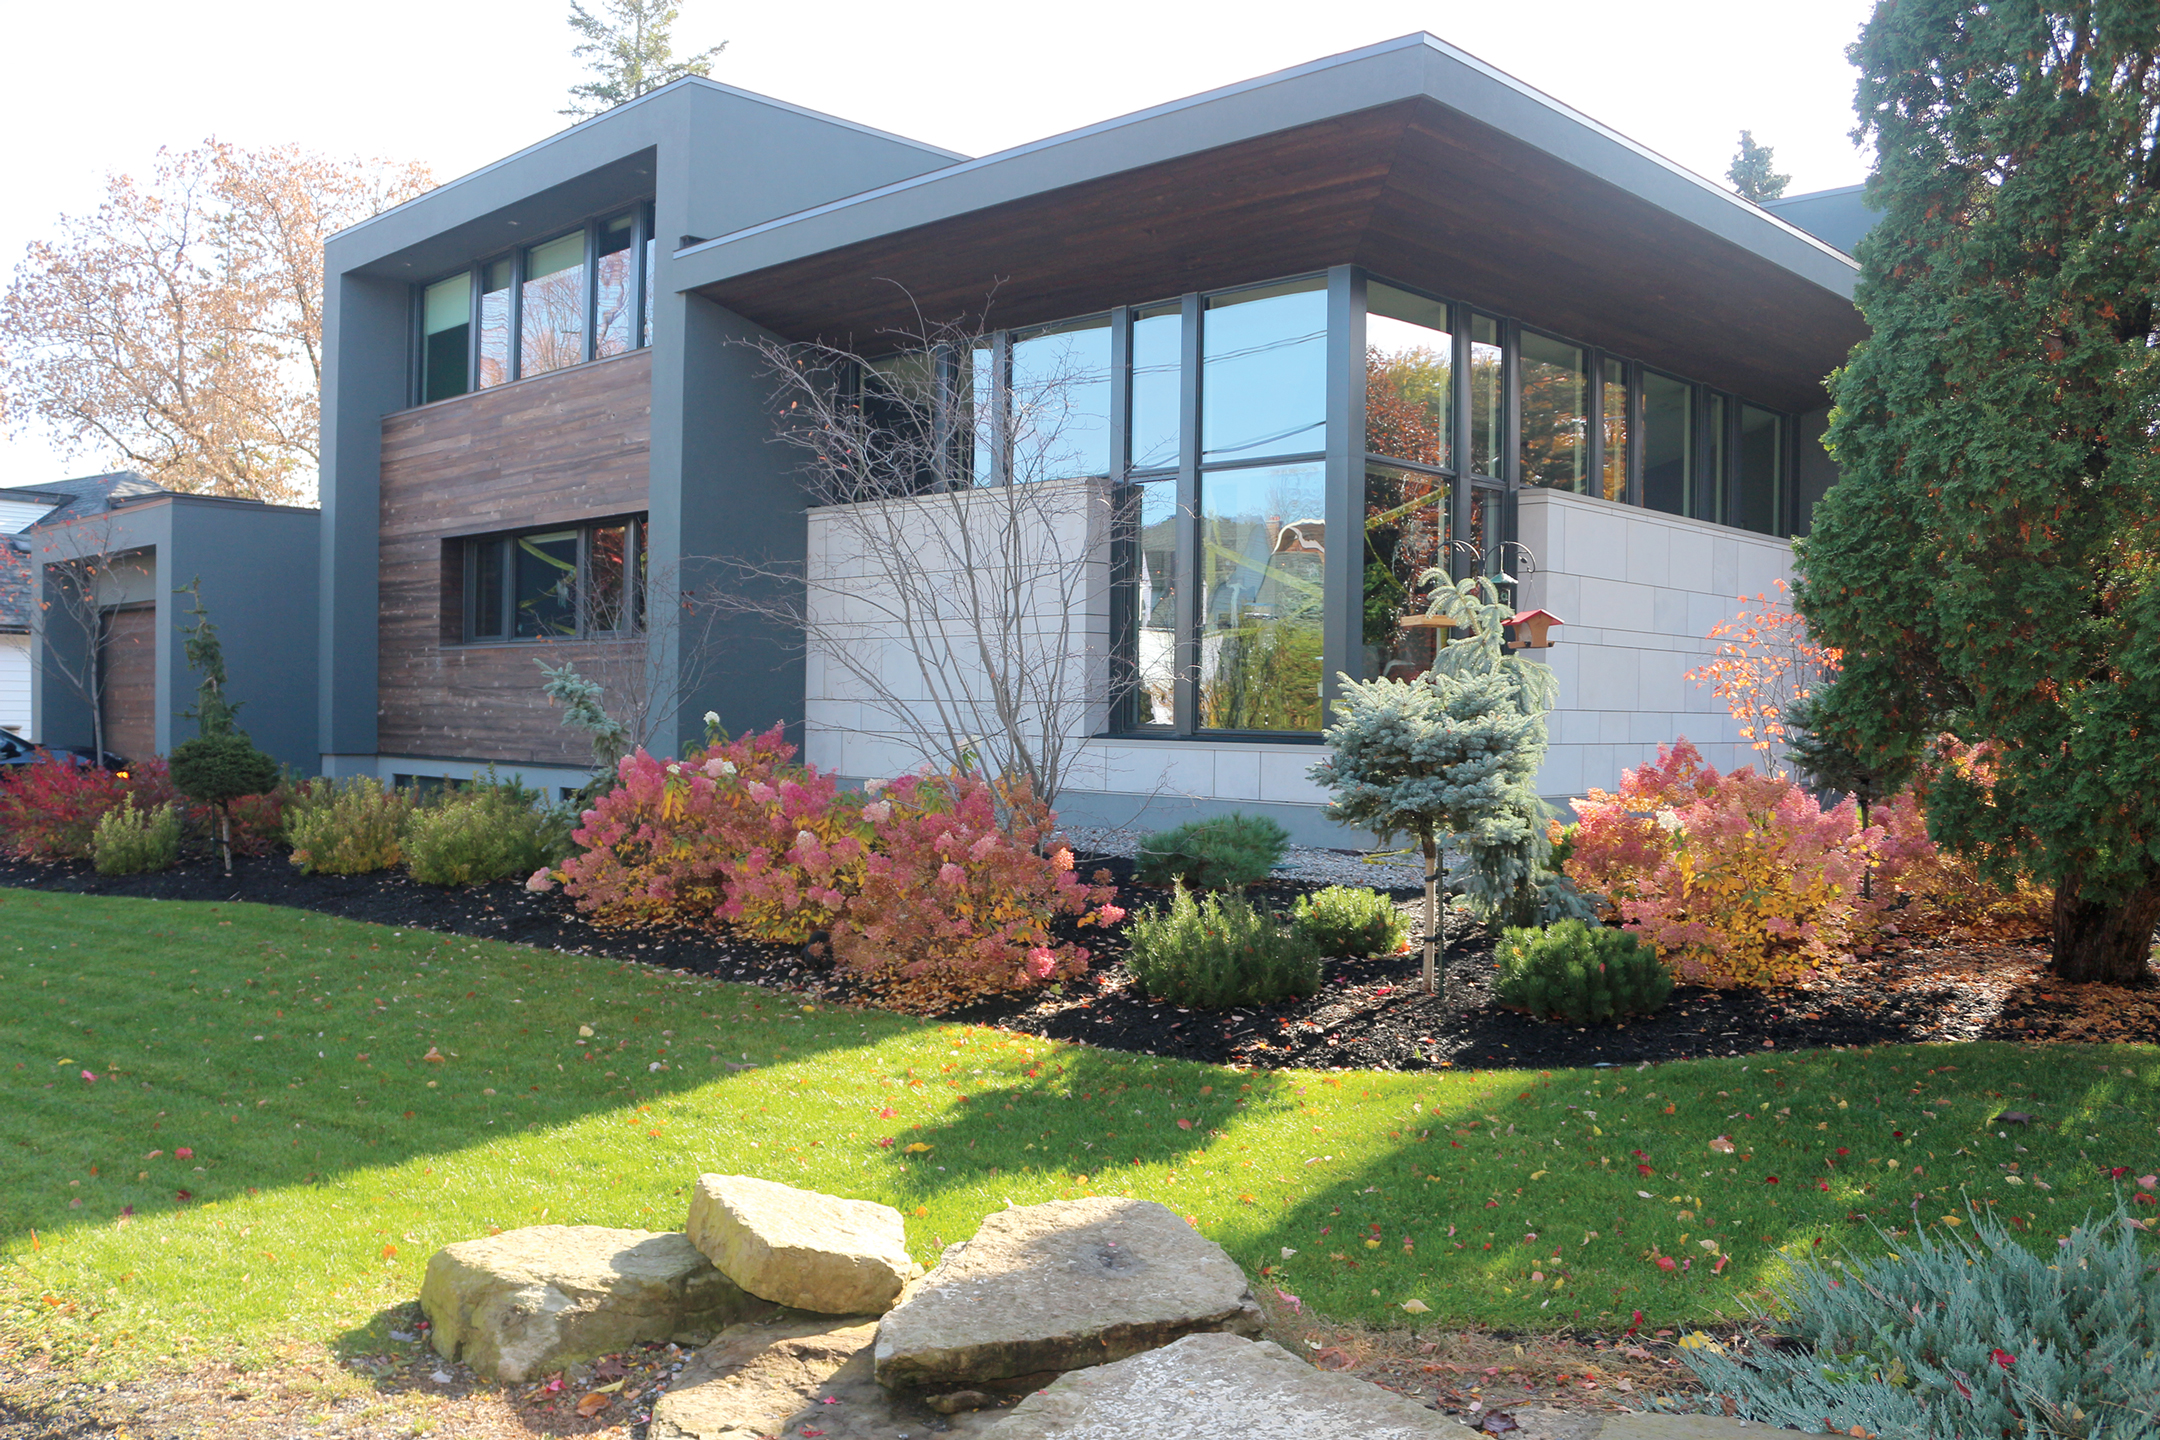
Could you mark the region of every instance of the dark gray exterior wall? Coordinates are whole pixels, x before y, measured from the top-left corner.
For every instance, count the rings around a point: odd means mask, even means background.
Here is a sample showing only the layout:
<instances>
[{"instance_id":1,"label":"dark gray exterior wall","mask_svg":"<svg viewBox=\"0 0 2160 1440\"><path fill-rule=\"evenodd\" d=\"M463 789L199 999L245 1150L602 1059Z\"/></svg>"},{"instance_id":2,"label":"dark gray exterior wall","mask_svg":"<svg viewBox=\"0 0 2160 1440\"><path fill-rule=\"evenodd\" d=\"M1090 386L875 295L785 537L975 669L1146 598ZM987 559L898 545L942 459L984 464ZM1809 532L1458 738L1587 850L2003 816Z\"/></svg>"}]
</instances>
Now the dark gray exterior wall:
<instances>
[{"instance_id":1,"label":"dark gray exterior wall","mask_svg":"<svg viewBox=\"0 0 2160 1440\"><path fill-rule=\"evenodd\" d=\"M793 555L801 553L800 500L765 439L770 424L745 401L765 392L741 371L749 355L726 343L743 329L705 302L683 296L672 254L682 236L714 236L951 163L963 157L714 83L691 78L613 110L335 236L326 247L320 634L320 745L325 761L376 754L377 564L381 419L411 404L412 285L609 209L649 200L655 206L651 540L656 571L726 535L780 539L793 516ZM743 626L705 689L682 707L694 717L710 706L761 724L801 715L800 663L789 671L784 639Z\"/></svg>"},{"instance_id":2,"label":"dark gray exterior wall","mask_svg":"<svg viewBox=\"0 0 2160 1440\"><path fill-rule=\"evenodd\" d=\"M1766 201L1763 208L1779 218L1806 231L1848 255L1856 253L1858 243L1881 216L1865 204L1864 186L1849 186Z\"/></svg>"},{"instance_id":3,"label":"dark gray exterior wall","mask_svg":"<svg viewBox=\"0 0 2160 1440\"><path fill-rule=\"evenodd\" d=\"M132 599L154 601L160 642L156 654L156 747L162 754L197 731L183 713L193 708L196 680L185 659L184 634L191 603L173 591L199 577L202 596L223 647L232 698L242 704L241 723L261 749L305 774L316 771L317 608L321 517L317 511L191 496L174 496L31 532L34 595L42 603L53 583L46 567L93 553L142 553L149 571ZM67 661L78 669L86 637L73 627L56 624L33 635L32 706L40 739L55 746L90 745L94 735L89 706L45 652L65 647Z\"/></svg>"}]
</instances>

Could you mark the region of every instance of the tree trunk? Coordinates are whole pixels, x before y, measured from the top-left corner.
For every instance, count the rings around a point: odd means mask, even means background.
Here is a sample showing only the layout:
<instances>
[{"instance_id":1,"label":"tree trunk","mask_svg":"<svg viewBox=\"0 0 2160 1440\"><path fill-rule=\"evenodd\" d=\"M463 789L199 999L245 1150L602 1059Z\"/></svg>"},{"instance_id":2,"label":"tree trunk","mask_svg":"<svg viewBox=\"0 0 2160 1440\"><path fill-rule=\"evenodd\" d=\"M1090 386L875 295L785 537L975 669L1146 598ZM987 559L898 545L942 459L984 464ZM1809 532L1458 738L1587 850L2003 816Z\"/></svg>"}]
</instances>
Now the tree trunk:
<instances>
[{"instance_id":1,"label":"tree trunk","mask_svg":"<svg viewBox=\"0 0 2160 1440\"><path fill-rule=\"evenodd\" d=\"M232 874L229 808L224 804L220 804L217 808L219 820L222 855L225 877L230 878Z\"/></svg>"},{"instance_id":2,"label":"tree trunk","mask_svg":"<svg viewBox=\"0 0 2160 1440\"><path fill-rule=\"evenodd\" d=\"M1437 895L1439 876L1439 849L1435 836L1421 836L1421 846L1425 861L1425 887L1423 969L1424 990L1428 995L1435 992L1436 970L1440 976L1444 1001L1444 967L1436 963L1436 940L1444 954L1445 938L1439 927Z\"/></svg>"},{"instance_id":3,"label":"tree trunk","mask_svg":"<svg viewBox=\"0 0 2160 1440\"><path fill-rule=\"evenodd\" d=\"M2160 926L2160 882L2150 882L2133 892L2125 903L2107 904L2088 901L2080 897L2075 880L2058 886L2053 909L2051 972L2064 980L2128 985L2146 978L2156 924Z\"/></svg>"}]
</instances>

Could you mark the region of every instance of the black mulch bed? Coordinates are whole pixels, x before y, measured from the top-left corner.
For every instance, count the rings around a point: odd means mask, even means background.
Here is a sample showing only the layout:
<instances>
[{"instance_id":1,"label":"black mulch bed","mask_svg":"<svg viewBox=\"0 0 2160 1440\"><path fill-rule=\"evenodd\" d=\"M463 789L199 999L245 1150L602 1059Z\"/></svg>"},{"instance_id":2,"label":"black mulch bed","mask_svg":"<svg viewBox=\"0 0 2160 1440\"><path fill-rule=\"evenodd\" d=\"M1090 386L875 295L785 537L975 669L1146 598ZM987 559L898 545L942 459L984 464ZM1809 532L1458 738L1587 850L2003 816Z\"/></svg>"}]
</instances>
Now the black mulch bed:
<instances>
[{"instance_id":1,"label":"black mulch bed","mask_svg":"<svg viewBox=\"0 0 2160 1440\"><path fill-rule=\"evenodd\" d=\"M1136 1053L1273 1069L1346 1067L1395 1070L1626 1065L1797 1048L2034 1036L1984 996L1951 980L1887 990L1864 981L1779 993L1678 988L1662 1013L1618 1026L1582 1029L1533 1019L1492 1003L1492 941L1473 927L1451 939L1449 1004L1423 993L1416 953L1359 961L1330 960L1321 992L1309 999L1226 1012L1189 1011L1146 1000L1129 980L1118 935L1074 934L1097 953L1089 975L1052 993L995 999L952 1012L944 1018ZM235 858L235 875L228 880L214 861L194 858L162 874L106 878L84 864L34 865L0 859L0 885L88 894L284 905L356 920L603 956L792 991L836 1002L874 1003L859 983L793 948L723 937L696 930L607 930L588 925L559 891L534 895L514 881L453 891L416 883L400 871L358 876L305 876L281 856ZM1107 868L1126 905L1148 904L1163 892L1131 883L1129 861L1101 857L1080 862L1083 874ZM1315 884L1281 881L1254 888L1254 899L1283 908ZM1393 898L1408 905L1419 892L1398 889Z\"/></svg>"}]
</instances>

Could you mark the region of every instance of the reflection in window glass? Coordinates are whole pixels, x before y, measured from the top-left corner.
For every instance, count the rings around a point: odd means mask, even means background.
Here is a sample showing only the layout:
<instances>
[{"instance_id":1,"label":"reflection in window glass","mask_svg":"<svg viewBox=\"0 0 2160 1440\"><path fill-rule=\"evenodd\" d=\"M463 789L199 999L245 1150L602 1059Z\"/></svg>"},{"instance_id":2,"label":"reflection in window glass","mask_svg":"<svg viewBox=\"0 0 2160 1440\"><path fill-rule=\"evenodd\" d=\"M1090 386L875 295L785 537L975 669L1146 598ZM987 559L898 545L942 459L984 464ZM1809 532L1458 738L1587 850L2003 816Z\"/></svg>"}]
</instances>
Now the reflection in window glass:
<instances>
[{"instance_id":1,"label":"reflection in window glass","mask_svg":"<svg viewBox=\"0 0 2160 1440\"><path fill-rule=\"evenodd\" d=\"M481 266L483 292L480 301L480 323L477 387L485 388L511 380L511 290L513 275L512 261L506 257Z\"/></svg>"},{"instance_id":2,"label":"reflection in window glass","mask_svg":"<svg viewBox=\"0 0 2160 1440\"><path fill-rule=\"evenodd\" d=\"M1687 501L1692 491L1691 472L1693 417L1693 389L1687 383L1646 370L1642 372L1642 482L1644 507L1676 515L1687 514Z\"/></svg>"},{"instance_id":3,"label":"reflection in window glass","mask_svg":"<svg viewBox=\"0 0 2160 1440\"><path fill-rule=\"evenodd\" d=\"M1325 447L1327 301L1322 281L1304 281L1210 298L1204 318L1201 408L1203 462L1247 460L1317 451Z\"/></svg>"},{"instance_id":4,"label":"reflection in window glass","mask_svg":"<svg viewBox=\"0 0 2160 1440\"><path fill-rule=\"evenodd\" d=\"M1747 404L1739 405L1736 499L1733 521L1740 527L1766 534L1777 534L1783 507L1784 459L1781 418L1772 412Z\"/></svg>"},{"instance_id":5,"label":"reflection in window glass","mask_svg":"<svg viewBox=\"0 0 2160 1440\"><path fill-rule=\"evenodd\" d=\"M636 286L633 217L625 215L599 227L595 273L594 359L624 353L636 347Z\"/></svg>"},{"instance_id":6,"label":"reflection in window glass","mask_svg":"<svg viewBox=\"0 0 2160 1440\"><path fill-rule=\"evenodd\" d=\"M1628 404L1624 367L1621 361L1607 359L1602 362L1602 496L1609 501L1622 502L1627 500L1628 447L1630 442Z\"/></svg>"},{"instance_id":7,"label":"reflection in window glass","mask_svg":"<svg viewBox=\"0 0 2160 1440\"><path fill-rule=\"evenodd\" d=\"M1012 342L1011 415L1014 478L1018 481L1106 476L1110 469L1110 330L1107 320L1089 320L1019 335Z\"/></svg>"},{"instance_id":8,"label":"reflection in window glass","mask_svg":"<svg viewBox=\"0 0 2160 1440\"><path fill-rule=\"evenodd\" d=\"M1503 356L1498 322L1487 316L1474 316L1471 321L1470 432L1471 467L1474 473L1495 478L1500 476L1501 457L1498 447L1505 434L1503 404Z\"/></svg>"},{"instance_id":9,"label":"reflection in window glass","mask_svg":"<svg viewBox=\"0 0 2160 1440\"><path fill-rule=\"evenodd\" d=\"M937 386L935 357L924 351L910 351L868 362L861 377L860 399L872 442L868 453L882 471L896 466L909 468L911 475L872 474L864 478L868 495L891 494L895 489L918 490L934 487L943 479L928 462L932 444Z\"/></svg>"},{"instance_id":10,"label":"reflection in window glass","mask_svg":"<svg viewBox=\"0 0 2160 1440\"><path fill-rule=\"evenodd\" d=\"M610 632L627 629L628 611L626 588L626 554L628 526L619 524L594 527L590 532L587 562L587 603L586 630Z\"/></svg>"},{"instance_id":11,"label":"reflection in window glass","mask_svg":"<svg viewBox=\"0 0 2160 1440\"><path fill-rule=\"evenodd\" d=\"M1422 578L1432 569L1446 570L1451 523L1450 482L1418 472L1370 464L1366 471L1362 631L1366 678L1413 679L1429 670L1444 630L1430 623L1426 611L1433 585Z\"/></svg>"},{"instance_id":12,"label":"reflection in window glass","mask_svg":"<svg viewBox=\"0 0 2160 1440\"><path fill-rule=\"evenodd\" d=\"M578 531L565 531L518 536L513 542L515 633L518 639L575 635L577 624L577 593Z\"/></svg>"},{"instance_id":13,"label":"reflection in window glass","mask_svg":"<svg viewBox=\"0 0 2160 1440\"><path fill-rule=\"evenodd\" d=\"M1525 330L1520 336L1521 394L1521 451L1522 483L1581 493L1587 493L1588 433L1588 373L1585 353L1581 348Z\"/></svg>"},{"instance_id":14,"label":"reflection in window glass","mask_svg":"<svg viewBox=\"0 0 2160 1440\"><path fill-rule=\"evenodd\" d=\"M1176 558L1180 526L1175 481L1158 481L1139 487L1131 614L1134 628L1131 651L1136 692L1130 709L1135 724L1163 726L1175 721L1176 639Z\"/></svg>"},{"instance_id":15,"label":"reflection in window glass","mask_svg":"<svg viewBox=\"0 0 2160 1440\"><path fill-rule=\"evenodd\" d=\"M998 451L1006 441L1000 432L995 347L986 344L975 347L957 362L966 372L952 379L959 445L971 449L970 474L973 485L984 486L999 483Z\"/></svg>"},{"instance_id":16,"label":"reflection in window glass","mask_svg":"<svg viewBox=\"0 0 2160 1440\"><path fill-rule=\"evenodd\" d=\"M1500 575L1504 570L1497 516L1501 492L1496 489L1477 487L1472 491L1469 542L1480 561L1479 572L1489 575Z\"/></svg>"},{"instance_id":17,"label":"reflection in window glass","mask_svg":"<svg viewBox=\"0 0 2160 1440\"><path fill-rule=\"evenodd\" d=\"M471 277L468 271L426 287L423 293L423 359L422 399L424 403L466 394L469 359Z\"/></svg>"},{"instance_id":18,"label":"reflection in window glass","mask_svg":"<svg viewBox=\"0 0 2160 1440\"><path fill-rule=\"evenodd\" d=\"M529 376L581 363L584 358L584 235L581 231L532 247L525 252L525 273L520 295L520 376Z\"/></svg>"},{"instance_id":19,"label":"reflection in window glass","mask_svg":"<svg viewBox=\"0 0 2160 1440\"><path fill-rule=\"evenodd\" d=\"M1181 416L1182 313L1178 306L1170 305L1137 312L1131 324L1130 431L1129 465L1134 471L1175 467L1180 458Z\"/></svg>"},{"instance_id":20,"label":"reflection in window glass","mask_svg":"<svg viewBox=\"0 0 2160 1440\"><path fill-rule=\"evenodd\" d=\"M642 322L639 343L645 345L652 344L657 246L657 239L649 233L644 248L643 292L644 296ZM648 231L653 217L648 211Z\"/></svg>"},{"instance_id":21,"label":"reflection in window glass","mask_svg":"<svg viewBox=\"0 0 2160 1440\"><path fill-rule=\"evenodd\" d=\"M505 541L489 540L476 543L473 549L472 603L470 634L477 639L505 639L504 612L504 569Z\"/></svg>"},{"instance_id":22,"label":"reflection in window glass","mask_svg":"<svg viewBox=\"0 0 2160 1440\"><path fill-rule=\"evenodd\" d=\"M1321 725L1323 584L1325 572L1324 465L1312 463L1208 473L1202 479L1199 674L1201 726L1207 729L1317 731Z\"/></svg>"},{"instance_id":23,"label":"reflection in window glass","mask_svg":"<svg viewBox=\"0 0 2160 1440\"><path fill-rule=\"evenodd\" d=\"M1367 452L1443 468L1452 464L1450 433L1452 409L1451 382L1453 351L1446 304L1373 282L1368 288L1367 343L1366 446Z\"/></svg>"},{"instance_id":24,"label":"reflection in window glass","mask_svg":"<svg viewBox=\"0 0 2160 1440\"><path fill-rule=\"evenodd\" d=\"M1707 445L1696 478L1696 492L1690 512L1691 518L1720 523L1726 519L1721 482L1727 473L1726 452L1726 435L1727 403L1724 396L1708 393L1704 398Z\"/></svg>"}]
</instances>

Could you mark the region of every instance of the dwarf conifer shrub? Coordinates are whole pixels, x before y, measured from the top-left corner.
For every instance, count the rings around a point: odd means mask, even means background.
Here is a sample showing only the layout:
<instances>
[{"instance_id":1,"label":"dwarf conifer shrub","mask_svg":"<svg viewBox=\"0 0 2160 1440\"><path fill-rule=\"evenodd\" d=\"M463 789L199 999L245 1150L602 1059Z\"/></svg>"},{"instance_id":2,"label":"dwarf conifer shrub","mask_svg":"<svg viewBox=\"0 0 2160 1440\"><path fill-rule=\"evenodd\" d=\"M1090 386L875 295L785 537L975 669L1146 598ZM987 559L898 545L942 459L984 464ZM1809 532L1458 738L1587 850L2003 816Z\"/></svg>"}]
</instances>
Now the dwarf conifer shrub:
<instances>
[{"instance_id":1,"label":"dwarf conifer shrub","mask_svg":"<svg viewBox=\"0 0 2160 1440\"><path fill-rule=\"evenodd\" d=\"M1627 932L1568 919L1543 930L1524 927L1506 929L1496 952L1496 995L1505 1004L1518 1006L1538 1016L1563 1018L1578 1024L1604 1023L1627 1016L1652 1014L1667 1001L1674 983L1670 972L1654 951Z\"/></svg>"},{"instance_id":2,"label":"dwarf conifer shrub","mask_svg":"<svg viewBox=\"0 0 2160 1440\"><path fill-rule=\"evenodd\" d=\"M123 795L120 805L109 810L98 820L92 847L95 867L100 874L123 875L163 871L177 863L181 839L181 819L174 804L167 802L146 810L137 808L132 795Z\"/></svg>"},{"instance_id":3,"label":"dwarf conifer shrub","mask_svg":"<svg viewBox=\"0 0 2160 1440\"><path fill-rule=\"evenodd\" d=\"M1166 885L1176 883L1205 890L1239 890L1265 879L1284 856L1290 837L1280 825L1266 817L1235 814L1198 820L1145 838L1136 857L1136 877L1144 883Z\"/></svg>"},{"instance_id":4,"label":"dwarf conifer shrub","mask_svg":"<svg viewBox=\"0 0 2160 1440\"><path fill-rule=\"evenodd\" d=\"M292 862L308 874L361 874L391 868L404 860L403 841L414 808L408 797L368 776L340 783L324 782L307 788L297 804L287 811L286 829L293 845Z\"/></svg>"},{"instance_id":5,"label":"dwarf conifer shrub","mask_svg":"<svg viewBox=\"0 0 2160 1440\"><path fill-rule=\"evenodd\" d=\"M2126 1437L2154 1435L2153 1397L2160 1394L2160 1273L2139 1226L2117 1201L2114 1213L2083 1222L2057 1243L2035 1236L2040 1253L2023 1246L1985 1206L1969 1210L1971 1238L1918 1227L1909 1236L1881 1237L1889 1254L1881 1259L1802 1260L1779 1290L1773 1328L1804 1343L1736 1354L1711 1343L1688 1349L1687 1362L1714 1395L1730 1396L1742 1417L1823 1433L1943 1437Z\"/></svg>"},{"instance_id":6,"label":"dwarf conifer shrub","mask_svg":"<svg viewBox=\"0 0 2160 1440\"><path fill-rule=\"evenodd\" d=\"M1238 896L1199 895L1179 885L1167 909L1149 907L1135 914L1129 928L1131 971L1149 997L1198 1008L1222 1008L1312 995L1320 987L1321 952L1309 934Z\"/></svg>"},{"instance_id":7,"label":"dwarf conifer shrub","mask_svg":"<svg viewBox=\"0 0 2160 1440\"><path fill-rule=\"evenodd\" d=\"M484 782L451 793L435 805L414 811L402 845L410 874L423 883L447 886L484 884L514 876L525 877L558 857L550 852L551 816L538 805L539 796L517 784Z\"/></svg>"},{"instance_id":8,"label":"dwarf conifer shrub","mask_svg":"<svg viewBox=\"0 0 2160 1440\"><path fill-rule=\"evenodd\" d=\"M1408 935L1393 901L1367 887L1331 886L1298 898L1291 912L1295 923L1325 957L1362 958L1393 953L1404 947Z\"/></svg>"}]
</instances>

